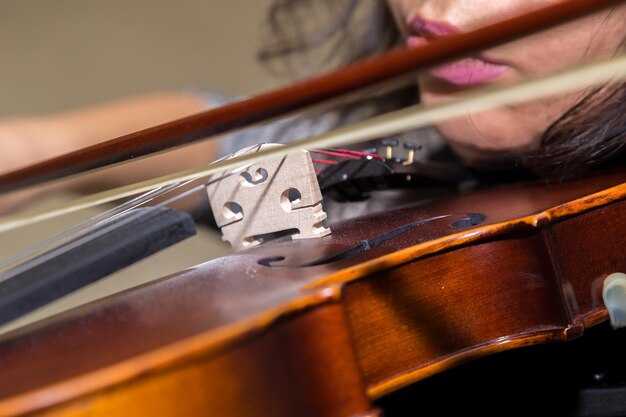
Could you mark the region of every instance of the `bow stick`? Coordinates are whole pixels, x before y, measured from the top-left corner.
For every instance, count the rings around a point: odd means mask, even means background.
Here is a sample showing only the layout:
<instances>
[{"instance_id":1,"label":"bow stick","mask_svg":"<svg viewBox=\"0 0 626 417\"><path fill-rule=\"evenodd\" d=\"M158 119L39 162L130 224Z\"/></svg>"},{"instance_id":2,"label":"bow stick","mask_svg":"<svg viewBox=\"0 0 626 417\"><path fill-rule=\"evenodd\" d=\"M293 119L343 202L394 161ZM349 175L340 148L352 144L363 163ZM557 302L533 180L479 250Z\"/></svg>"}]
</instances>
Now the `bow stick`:
<instances>
[{"instance_id":1,"label":"bow stick","mask_svg":"<svg viewBox=\"0 0 626 417\"><path fill-rule=\"evenodd\" d=\"M485 110L499 105L512 104L579 89L589 86L626 79L626 53L618 57L542 78L520 82L512 85L501 87L491 86L459 96L457 100L433 106L416 105L371 118L365 121L342 127L330 132L296 141L277 147L229 159L219 160L206 166L94 194L45 210L0 218L0 232L9 230L83 209L181 182L200 179L224 170L235 169L262 160L282 157L295 151L317 148L328 148L371 140L426 126L444 120L464 115L469 112Z\"/></svg>"},{"instance_id":2,"label":"bow stick","mask_svg":"<svg viewBox=\"0 0 626 417\"><path fill-rule=\"evenodd\" d=\"M119 163L194 142L271 119L391 79L411 74L415 71L439 65L575 19L603 9L621 4L625 0L568 0L462 34L452 35L422 47L395 51L355 64L344 69L221 107L95 145L0 176L0 193L44 182Z\"/></svg>"}]
</instances>

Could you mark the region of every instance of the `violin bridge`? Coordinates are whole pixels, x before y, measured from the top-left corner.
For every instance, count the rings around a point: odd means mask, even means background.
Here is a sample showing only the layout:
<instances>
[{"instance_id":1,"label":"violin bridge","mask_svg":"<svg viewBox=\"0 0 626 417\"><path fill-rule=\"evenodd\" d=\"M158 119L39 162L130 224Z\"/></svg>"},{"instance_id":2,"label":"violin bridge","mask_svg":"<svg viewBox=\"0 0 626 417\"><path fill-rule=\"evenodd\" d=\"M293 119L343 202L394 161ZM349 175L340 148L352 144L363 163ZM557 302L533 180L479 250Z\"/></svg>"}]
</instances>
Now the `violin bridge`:
<instances>
[{"instance_id":1,"label":"violin bridge","mask_svg":"<svg viewBox=\"0 0 626 417\"><path fill-rule=\"evenodd\" d=\"M322 207L322 196L310 155L307 151L300 151L279 159L259 162L231 171L224 171L213 176L206 187L210 203L216 222L222 233L224 241L228 241L234 250L239 250L262 243L268 236L288 234L294 239L317 238L325 236L332 232L323 224L327 217ZM260 144L243 149L227 158L260 151L269 147L283 146L279 144Z\"/></svg>"}]
</instances>

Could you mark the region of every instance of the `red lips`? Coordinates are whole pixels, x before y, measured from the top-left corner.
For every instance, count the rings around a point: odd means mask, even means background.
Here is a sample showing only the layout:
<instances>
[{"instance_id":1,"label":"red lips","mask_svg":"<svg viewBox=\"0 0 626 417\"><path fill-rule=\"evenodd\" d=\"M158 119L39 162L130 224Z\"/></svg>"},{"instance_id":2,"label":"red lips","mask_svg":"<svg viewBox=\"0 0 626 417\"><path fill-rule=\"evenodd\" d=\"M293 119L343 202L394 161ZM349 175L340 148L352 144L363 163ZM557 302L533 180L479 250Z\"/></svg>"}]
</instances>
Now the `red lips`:
<instances>
[{"instance_id":1,"label":"red lips","mask_svg":"<svg viewBox=\"0 0 626 417\"><path fill-rule=\"evenodd\" d=\"M483 56L468 58L435 68L427 72L432 76L449 84L468 86L487 83L498 78L510 68L510 67ZM449 23L440 21L430 21L417 16L410 20L408 27L409 27L410 34L407 40L407 46L411 48L425 45L438 38L455 34L460 33L461 29Z\"/></svg>"}]
</instances>

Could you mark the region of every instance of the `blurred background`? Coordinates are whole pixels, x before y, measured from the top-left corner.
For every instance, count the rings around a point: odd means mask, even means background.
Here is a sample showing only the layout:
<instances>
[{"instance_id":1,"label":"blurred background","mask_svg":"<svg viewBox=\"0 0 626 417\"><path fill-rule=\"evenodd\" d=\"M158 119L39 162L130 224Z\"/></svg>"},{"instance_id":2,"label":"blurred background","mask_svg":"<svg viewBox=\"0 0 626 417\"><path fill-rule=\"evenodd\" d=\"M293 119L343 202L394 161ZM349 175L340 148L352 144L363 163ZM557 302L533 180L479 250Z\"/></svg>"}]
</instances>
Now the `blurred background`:
<instances>
[{"instance_id":1,"label":"blurred background","mask_svg":"<svg viewBox=\"0 0 626 417\"><path fill-rule=\"evenodd\" d=\"M200 88L231 95L252 94L280 83L256 63L255 56L269 0L185 0L174 2L166 0L53 0L1 0L0 8L0 116L57 111L150 92L186 88Z\"/></svg>"},{"instance_id":2,"label":"blurred background","mask_svg":"<svg viewBox=\"0 0 626 417\"><path fill-rule=\"evenodd\" d=\"M266 9L271 0L186 0L174 2L166 0L101 1L91 0L0 0L0 118L27 115L40 115L102 103L112 100L154 92L188 89L199 89L229 96L249 95L285 83L272 76L255 62L255 54L262 34ZM227 253L229 249L215 232L203 229L199 235L121 272L40 309L0 328L1 333L95 299L147 282ZM0 235L0 256L5 256L93 215L100 211L94 210ZM61 199L73 196L56 196ZM35 204L50 204L46 201Z\"/></svg>"}]
</instances>

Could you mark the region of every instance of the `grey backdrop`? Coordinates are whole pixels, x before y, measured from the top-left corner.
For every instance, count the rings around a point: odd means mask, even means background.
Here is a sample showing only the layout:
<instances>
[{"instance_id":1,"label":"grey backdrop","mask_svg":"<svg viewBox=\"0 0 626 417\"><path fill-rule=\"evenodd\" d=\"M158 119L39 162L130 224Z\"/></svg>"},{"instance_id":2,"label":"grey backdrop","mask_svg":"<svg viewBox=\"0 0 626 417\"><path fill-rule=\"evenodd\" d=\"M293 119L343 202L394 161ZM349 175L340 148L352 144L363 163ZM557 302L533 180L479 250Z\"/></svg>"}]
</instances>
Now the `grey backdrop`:
<instances>
[{"instance_id":1,"label":"grey backdrop","mask_svg":"<svg viewBox=\"0 0 626 417\"><path fill-rule=\"evenodd\" d=\"M162 0L0 0L0 117L24 114L44 114L149 92L195 87L232 95L251 94L281 83L262 70L255 62L254 55L260 35L264 11L270 0L184 0L175 2ZM33 312L0 328L1 333L90 301L152 280L227 253L227 249L216 234L201 228L200 235ZM79 219L73 215L0 235L0 258L76 223ZM81 212L81 218L87 218L98 213L100 209Z\"/></svg>"},{"instance_id":2,"label":"grey backdrop","mask_svg":"<svg viewBox=\"0 0 626 417\"><path fill-rule=\"evenodd\" d=\"M230 94L248 94L265 89L280 82L256 65L254 53L258 45L263 17L269 0L56 0L0 0L0 117L18 114L42 113L95 103L140 93L191 87L199 87Z\"/></svg>"}]
</instances>

